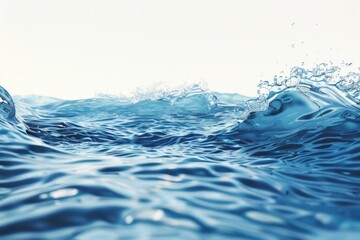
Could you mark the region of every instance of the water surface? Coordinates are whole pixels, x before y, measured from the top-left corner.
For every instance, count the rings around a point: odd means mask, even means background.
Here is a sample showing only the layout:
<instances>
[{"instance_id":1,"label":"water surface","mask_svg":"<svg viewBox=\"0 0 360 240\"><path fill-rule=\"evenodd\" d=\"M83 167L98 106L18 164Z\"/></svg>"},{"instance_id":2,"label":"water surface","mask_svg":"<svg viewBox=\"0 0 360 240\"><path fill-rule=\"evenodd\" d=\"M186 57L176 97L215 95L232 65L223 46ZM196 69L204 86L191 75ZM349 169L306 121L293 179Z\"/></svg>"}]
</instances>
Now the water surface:
<instances>
[{"instance_id":1,"label":"water surface","mask_svg":"<svg viewBox=\"0 0 360 240\"><path fill-rule=\"evenodd\" d=\"M0 89L0 239L224 239L357 239L360 234L360 146L359 73L339 74L339 68L320 65L313 69L294 68L288 77L278 79L273 83L263 82L259 89L259 98L251 99L239 95L208 92L196 86L177 91L135 98L100 97L82 100L65 100L35 96L12 97L4 88Z\"/></svg>"}]
</instances>

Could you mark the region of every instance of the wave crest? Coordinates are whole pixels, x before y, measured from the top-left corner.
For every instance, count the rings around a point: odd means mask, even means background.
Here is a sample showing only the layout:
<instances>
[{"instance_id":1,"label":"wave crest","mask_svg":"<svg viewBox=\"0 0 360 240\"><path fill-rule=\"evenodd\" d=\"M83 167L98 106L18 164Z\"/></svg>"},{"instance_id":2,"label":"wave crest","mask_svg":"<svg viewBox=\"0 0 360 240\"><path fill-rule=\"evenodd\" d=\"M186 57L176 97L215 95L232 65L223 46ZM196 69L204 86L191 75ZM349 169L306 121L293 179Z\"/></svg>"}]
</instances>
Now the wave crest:
<instances>
[{"instance_id":1,"label":"wave crest","mask_svg":"<svg viewBox=\"0 0 360 240\"><path fill-rule=\"evenodd\" d=\"M258 97L248 100L245 104L247 109L240 118L240 122L245 121L251 113L258 112L265 112L273 114L278 113L285 105L290 103L289 98L284 97L290 95L298 100L302 97L302 104L293 107L297 108L299 114L308 113L322 109L329 105L344 106L358 109L360 102L360 72L348 71L344 68L323 63L311 69L299 67L293 67L290 72L289 76L276 75L272 81L262 81L258 86ZM303 109L299 109L301 105Z\"/></svg>"},{"instance_id":2,"label":"wave crest","mask_svg":"<svg viewBox=\"0 0 360 240\"><path fill-rule=\"evenodd\" d=\"M0 86L0 110L1 116L5 116L6 119L13 119L15 116L15 105L13 100L11 96L7 91L7 90Z\"/></svg>"}]
</instances>

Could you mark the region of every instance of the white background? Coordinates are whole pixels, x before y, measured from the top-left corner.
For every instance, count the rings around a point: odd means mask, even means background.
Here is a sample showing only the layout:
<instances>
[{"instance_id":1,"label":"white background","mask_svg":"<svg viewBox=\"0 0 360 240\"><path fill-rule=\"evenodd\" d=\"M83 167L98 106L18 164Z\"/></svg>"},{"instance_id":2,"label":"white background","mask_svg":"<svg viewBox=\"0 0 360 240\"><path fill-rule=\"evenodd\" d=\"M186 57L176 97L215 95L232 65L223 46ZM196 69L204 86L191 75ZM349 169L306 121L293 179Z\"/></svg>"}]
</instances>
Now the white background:
<instances>
[{"instance_id":1,"label":"white background","mask_svg":"<svg viewBox=\"0 0 360 240\"><path fill-rule=\"evenodd\" d=\"M304 0L300 1L282 0L137 0L0 0L0 84L6 88L13 94L36 94L66 98L80 98L91 97L98 93L119 94L128 94L138 87L152 87L161 81L165 85L174 86L181 85L185 82L206 82L209 89L224 92L235 92L250 96L256 95L256 86L261 79L269 79L283 70L303 62L310 66L325 61L341 62L343 60L360 66L360 0Z\"/></svg>"}]
</instances>

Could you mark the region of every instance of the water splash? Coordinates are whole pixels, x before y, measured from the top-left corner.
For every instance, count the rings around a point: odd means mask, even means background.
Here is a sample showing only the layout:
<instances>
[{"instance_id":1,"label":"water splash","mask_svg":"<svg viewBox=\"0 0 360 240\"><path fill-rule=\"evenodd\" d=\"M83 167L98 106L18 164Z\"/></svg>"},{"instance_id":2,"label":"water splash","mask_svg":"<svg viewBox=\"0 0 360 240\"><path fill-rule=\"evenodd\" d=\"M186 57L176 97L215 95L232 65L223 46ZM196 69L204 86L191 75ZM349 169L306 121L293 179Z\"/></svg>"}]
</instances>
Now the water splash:
<instances>
[{"instance_id":1,"label":"water splash","mask_svg":"<svg viewBox=\"0 0 360 240\"><path fill-rule=\"evenodd\" d=\"M343 68L323 63L322 63L311 69L308 69L300 67L293 67L290 72L289 76L277 75L274 78L272 82L266 81L262 81L258 86L258 97L250 100L246 102L247 109L239 120L244 121L251 112L255 112L262 111L269 108L270 111L279 110L283 104L279 97L282 93L292 91L302 95L311 101L306 101L311 105L313 104L318 105L318 109L322 109L327 102L330 105L335 102L339 102L348 106L355 106L360 104L360 72L346 71L347 65L344 64Z\"/></svg>"}]
</instances>

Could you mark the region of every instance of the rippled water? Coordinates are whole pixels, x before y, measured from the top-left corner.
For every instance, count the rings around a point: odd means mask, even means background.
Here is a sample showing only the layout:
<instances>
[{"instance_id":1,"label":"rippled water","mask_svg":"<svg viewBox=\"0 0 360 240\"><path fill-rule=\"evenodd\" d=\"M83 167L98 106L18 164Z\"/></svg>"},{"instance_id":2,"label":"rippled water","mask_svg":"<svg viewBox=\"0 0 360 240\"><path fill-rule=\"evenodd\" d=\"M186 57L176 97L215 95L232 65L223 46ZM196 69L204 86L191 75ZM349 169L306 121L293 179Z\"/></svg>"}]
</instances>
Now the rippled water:
<instances>
[{"instance_id":1,"label":"rippled water","mask_svg":"<svg viewBox=\"0 0 360 240\"><path fill-rule=\"evenodd\" d=\"M0 238L5 239L214 239L360 239L360 112L359 73L352 72L342 75L339 68L322 64L313 69L294 68L288 77L277 77L273 83L264 82L260 85L258 98L251 99L235 94L209 93L196 86L177 91L132 98L103 97L70 101L34 96L14 98L15 104L5 89L0 88L0 141Z\"/></svg>"}]
</instances>

